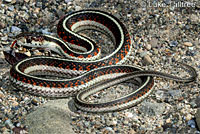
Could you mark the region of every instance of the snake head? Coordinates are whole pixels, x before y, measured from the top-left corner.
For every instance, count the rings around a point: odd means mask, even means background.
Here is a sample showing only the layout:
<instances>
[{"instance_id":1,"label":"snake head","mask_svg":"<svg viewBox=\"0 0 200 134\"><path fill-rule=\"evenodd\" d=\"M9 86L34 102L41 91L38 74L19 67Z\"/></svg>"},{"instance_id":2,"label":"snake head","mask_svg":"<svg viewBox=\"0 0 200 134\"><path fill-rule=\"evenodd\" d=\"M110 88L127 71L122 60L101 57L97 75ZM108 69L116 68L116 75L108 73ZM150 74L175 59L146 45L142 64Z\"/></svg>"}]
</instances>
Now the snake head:
<instances>
[{"instance_id":1,"label":"snake head","mask_svg":"<svg viewBox=\"0 0 200 134\"><path fill-rule=\"evenodd\" d=\"M22 33L16 36L16 40L14 40L12 44L11 43L10 47L4 48L3 51L5 58L8 63L12 65L22 60L31 56L32 55L30 51L28 50L32 48L31 45L29 48L29 44L31 44L33 42L42 42L44 39L42 35L43 34L37 33L33 33L29 32L31 33ZM24 51L25 50L27 51Z\"/></svg>"},{"instance_id":2,"label":"snake head","mask_svg":"<svg viewBox=\"0 0 200 134\"><path fill-rule=\"evenodd\" d=\"M22 60L23 59L27 58L28 56L25 54L17 52L14 51L14 49L10 49L8 50L4 50L3 53L5 57L5 59L9 64L13 65L18 62Z\"/></svg>"}]
</instances>

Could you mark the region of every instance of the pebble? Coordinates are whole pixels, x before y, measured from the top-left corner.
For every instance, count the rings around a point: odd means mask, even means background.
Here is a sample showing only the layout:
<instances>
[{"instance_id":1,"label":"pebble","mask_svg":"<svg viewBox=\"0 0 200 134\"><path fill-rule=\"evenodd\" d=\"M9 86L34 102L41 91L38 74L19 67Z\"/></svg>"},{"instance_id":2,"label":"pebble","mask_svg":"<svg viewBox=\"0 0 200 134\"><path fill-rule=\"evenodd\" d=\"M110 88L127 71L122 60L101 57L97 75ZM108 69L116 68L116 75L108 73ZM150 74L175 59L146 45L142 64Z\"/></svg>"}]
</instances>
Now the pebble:
<instances>
[{"instance_id":1,"label":"pebble","mask_svg":"<svg viewBox=\"0 0 200 134\"><path fill-rule=\"evenodd\" d=\"M185 121L188 121L192 119L192 115L191 114L187 114L185 119L187 120Z\"/></svg>"},{"instance_id":2,"label":"pebble","mask_svg":"<svg viewBox=\"0 0 200 134\"><path fill-rule=\"evenodd\" d=\"M145 55L144 58L145 65L146 64L153 64L153 62L150 56L149 55Z\"/></svg>"},{"instance_id":3,"label":"pebble","mask_svg":"<svg viewBox=\"0 0 200 134\"><path fill-rule=\"evenodd\" d=\"M166 123L171 123L171 118L167 118L169 119L166 119Z\"/></svg>"},{"instance_id":4,"label":"pebble","mask_svg":"<svg viewBox=\"0 0 200 134\"><path fill-rule=\"evenodd\" d=\"M79 6L75 6L75 11L78 11L82 9L83 8Z\"/></svg>"},{"instance_id":5,"label":"pebble","mask_svg":"<svg viewBox=\"0 0 200 134\"><path fill-rule=\"evenodd\" d=\"M36 50L32 52L34 53L32 54L37 55L43 55L43 53L38 50Z\"/></svg>"},{"instance_id":6,"label":"pebble","mask_svg":"<svg viewBox=\"0 0 200 134\"><path fill-rule=\"evenodd\" d=\"M32 104L37 106L39 102L38 101L38 100L34 98L31 102Z\"/></svg>"},{"instance_id":7,"label":"pebble","mask_svg":"<svg viewBox=\"0 0 200 134\"><path fill-rule=\"evenodd\" d=\"M12 11L14 10L14 6L12 6L8 7L9 10Z\"/></svg>"},{"instance_id":8,"label":"pebble","mask_svg":"<svg viewBox=\"0 0 200 134\"><path fill-rule=\"evenodd\" d=\"M0 92L0 99L5 97L4 93L1 91Z\"/></svg>"},{"instance_id":9,"label":"pebble","mask_svg":"<svg viewBox=\"0 0 200 134\"><path fill-rule=\"evenodd\" d=\"M169 43L170 47L176 47L178 44L178 42L176 41L172 41Z\"/></svg>"},{"instance_id":10,"label":"pebble","mask_svg":"<svg viewBox=\"0 0 200 134\"><path fill-rule=\"evenodd\" d=\"M191 107L193 108L197 108L197 104L196 104L195 100L194 100L190 102Z\"/></svg>"},{"instance_id":11,"label":"pebble","mask_svg":"<svg viewBox=\"0 0 200 134\"><path fill-rule=\"evenodd\" d=\"M128 125L129 121L129 120L126 119L123 121L124 125Z\"/></svg>"},{"instance_id":12,"label":"pebble","mask_svg":"<svg viewBox=\"0 0 200 134\"><path fill-rule=\"evenodd\" d=\"M13 129L15 127L11 121L12 120L8 119L5 121L5 123L9 128Z\"/></svg>"},{"instance_id":13,"label":"pebble","mask_svg":"<svg viewBox=\"0 0 200 134\"><path fill-rule=\"evenodd\" d=\"M191 14L190 17L191 21L195 23L199 23L200 22L199 17L199 16L195 14Z\"/></svg>"},{"instance_id":14,"label":"pebble","mask_svg":"<svg viewBox=\"0 0 200 134\"><path fill-rule=\"evenodd\" d=\"M0 21L0 29L1 29L5 28L6 24L5 23Z\"/></svg>"},{"instance_id":15,"label":"pebble","mask_svg":"<svg viewBox=\"0 0 200 134\"><path fill-rule=\"evenodd\" d=\"M84 122L85 127L89 128L90 124L89 122Z\"/></svg>"},{"instance_id":16,"label":"pebble","mask_svg":"<svg viewBox=\"0 0 200 134\"><path fill-rule=\"evenodd\" d=\"M151 45L149 44L147 44L146 47L147 50L151 50Z\"/></svg>"},{"instance_id":17,"label":"pebble","mask_svg":"<svg viewBox=\"0 0 200 134\"><path fill-rule=\"evenodd\" d=\"M129 134L136 134L138 133L134 130L132 128L129 132Z\"/></svg>"},{"instance_id":18,"label":"pebble","mask_svg":"<svg viewBox=\"0 0 200 134\"><path fill-rule=\"evenodd\" d=\"M49 29L43 29L41 30L43 34L51 35L52 33L47 30Z\"/></svg>"},{"instance_id":19,"label":"pebble","mask_svg":"<svg viewBox=\"0 0 200 134\"><path fill-rule=\"evenodd\" d=\"M189 120L188 122L188 126L192 127L190 128L195 128L196 126L196 124L194 120Z\"/></svg>"},{"instance_id":20,"label":"pebble","mask_svg":"<svg viewBox=\"0 0 200 134\"><path fill-rule=\"evenodd\" d=\"M153 51L156 56L159 52L158 49L153 48Z\"/></svg>"},{"instance_id":21,"label":"pebble","mask_svg":"<svg viewBox=\"0 0 200 134\"><path fill-rule=\"evenodd\" d=\"M158 39L154 38L153 37L150 41L151 47L153 47L153 48L158 46Z\"/></svg>"},{"instance_id":22,"label":"pebble","mask_svg":"<svg viewBox=\"0 0 200 134\"><path fill-rule=\"evenodd\" d=\"M102 134L115 134L114 130L110 127L107 127L102 130Z\"/></svg>"},{"instance_id":23,"label":"pebble","mask_svg":"<svg viewBox=\"0 0 200 134\"><path fill-rule=\"evenodd\" d=\"M72 1L73 0L65 0L65 3L68 3Z\"/></svg>"},{"instance_id":24,"label":"pebble","mask_svg":"<svg viewBox=\"0 0 200 134\"><path fill-rule=\"evenodd\" d=\"M8 36L3 36L5 37L1 37L2 42L3 41L7 41L8 40Z\"/></svg>"},{"instance_id":25,"label":"pebble","mask_svg":"<svg viewBox=\"0 0 200 134\"><path fill-rule=\"evenodd\" d=\"M133 114L129 112L126 112L125 115L126 117L131 118L133 117Z\"/></svg>"},{"instance_id":26,"label":"pebble","mask_svg":"<svg viewBox=\"0 0 200 134\"><path fill-rule=\"evenodd\" d=\"M142 51L138 52L140 53L140 57L144 57L148 54L147 51L140 50Z\"/></svg>"},{"instance_id":27,"label":"pebble","mask_svg":"<svg viewBox=\"0 0 200 134\"><path fill-rule=\"evenodd\" d=\"M30 56L31 56L31 55L30 51L28 51L24 53L25 55Z\"/></svg>"},{"instance_id":28,"label":"pebble","mask_svg":"<svg viewBox=\"0 0 200 134\"><path fill-rule=\"evenodd\" d=\"M13 26L11 28L11 32L14 33L18 33L22 31L19 27Z\"/></svg>"},{"instance_id":29,"label":"pebble","mask_svg":"<svg viewBox=\"0 0 200 134\"><path fill-rule=\"evenodd\" d=\"M194 45L190 42L184 42L183 44L188 47L190 47Z\"/></svg>"}]
</instances>

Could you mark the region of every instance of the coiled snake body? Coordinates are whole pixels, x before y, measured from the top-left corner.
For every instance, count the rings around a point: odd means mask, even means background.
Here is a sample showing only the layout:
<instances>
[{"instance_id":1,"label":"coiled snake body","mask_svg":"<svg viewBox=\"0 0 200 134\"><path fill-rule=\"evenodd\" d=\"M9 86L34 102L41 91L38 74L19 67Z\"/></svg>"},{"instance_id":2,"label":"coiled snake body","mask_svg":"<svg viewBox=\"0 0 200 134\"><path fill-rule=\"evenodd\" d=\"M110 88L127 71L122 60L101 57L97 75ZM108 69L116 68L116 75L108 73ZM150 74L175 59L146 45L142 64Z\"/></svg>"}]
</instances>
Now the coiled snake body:
<instances>
[{"instance_id":1,"label":"coiled snake body","mask_svg":"<svg viewBox=\"0 0 200 134\"><path fill-rule=\"evenodd\" d=\"M151 93L153 88L154 83L153 76L157 76L171 79L182 82L189 82L194 81L197 75L195 70L191 67L185 64L178 63L187 70L189 70L191 77L187 78L182 78L154 71L143 71L140 67L127 65L122 65L127 59L133 49L130 36L124 25L115 17L105 12L96 10L82 10L67 15L60 20L57 29L57 33L63 40L48 35L32 34L20 34L17 38L25 37L28 44L31 43L38 47L47 47L65 57L65 58L39 56L26 58L14 65L12 67L10 71L11 80L14 86L15 86L26 92L47 97L63 97L76 96L75 101L75 105L80 109L91 112L103 112L121 110L132 106L139 102ZM139 88L127 95L112 101L103 103L92 103L84 101L86 97L104 88L135 78L136 76L140 79L138 82ZM93 29L101 32L110 37L115 46L115 50L111 54L99 59L102 50L91 40L86 37L77 34L76 32L87 29ZM53 73L57 75L76 74L74 75L80 74L77 77L69 79L49 79L32 75L36 73ZM87 52L77 52L70 48L74 47ZM12 47L17 44L16 40L12 45ZM71 44L64 43L66 42Z\"/></svg>"}]
</instances>

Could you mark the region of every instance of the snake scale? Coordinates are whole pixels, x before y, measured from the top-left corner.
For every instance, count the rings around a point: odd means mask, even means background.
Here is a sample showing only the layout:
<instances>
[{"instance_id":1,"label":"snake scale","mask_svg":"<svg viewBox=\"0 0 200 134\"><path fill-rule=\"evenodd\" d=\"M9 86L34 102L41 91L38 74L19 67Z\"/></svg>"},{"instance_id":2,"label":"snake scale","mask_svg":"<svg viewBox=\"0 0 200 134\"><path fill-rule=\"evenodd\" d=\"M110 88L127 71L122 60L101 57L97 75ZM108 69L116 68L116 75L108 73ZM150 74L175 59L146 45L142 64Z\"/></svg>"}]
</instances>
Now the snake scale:
<instances>
[{"instance_id":1,"label":"snake scale","mask_svg":"<svg viewBox=\"0 0 200 134\"><path fill-rule=\"evenodd\" d=\"M68 14L60 19L57 28L57 33L61 39L52 36L35 33L23 33L18 36L11 46L13 48L19 44L20 38L25 38L26 43L21 45L30 44L30 47L42 47L49 48L56 53L58 53L62 57L44 56L35 56L26 58L13 65L10 71L10 78L13 85L23 91L36 95L48 97L60 98L72 96L75 96L75 104L79 109L90 112L106 112L120 110L133 106L148 96L152 91L154 83L154 76L170 79L181 82L191 82L195 80L197 76L197 74L194 68L188 65L180 63L176 63L189 72L190 77L186 78L180 78L176 76L155 71L142 70L141 67L129 65L124 65L133 48L133 44L130 36L126 28L123 23L119 21L116 17L106 12L97 10L82 10ZM102 103L94 103L85 101L86 97L105 88L109 87L128 80L136 78L138 78L137 82L139 86L138 88L129 94L120 98L115 99L111 101ZM94 43L94 41L77 33L88 29L91 30L96 30L104 34L110 38L115 46L115 50L107 56L100 58L101 54L101 50L99 46ZM40 74L51 74L62 77L68 74L78 75L76 77L69 79L63 78L57 79L41 77ZM74 51L75 48L81 51Z\"/></svg>"}]
</instances>

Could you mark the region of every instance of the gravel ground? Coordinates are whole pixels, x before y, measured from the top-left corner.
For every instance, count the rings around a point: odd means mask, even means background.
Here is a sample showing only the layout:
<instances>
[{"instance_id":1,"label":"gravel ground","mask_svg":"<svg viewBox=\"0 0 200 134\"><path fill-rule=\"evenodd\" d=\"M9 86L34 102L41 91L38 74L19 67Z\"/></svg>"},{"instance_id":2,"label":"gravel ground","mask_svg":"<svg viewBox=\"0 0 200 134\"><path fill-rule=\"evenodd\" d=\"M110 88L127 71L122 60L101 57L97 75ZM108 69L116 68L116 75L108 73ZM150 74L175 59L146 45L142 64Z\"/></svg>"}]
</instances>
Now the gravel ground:
<instances>
[{"instance_id":1,"label":"gravel ground","mask_svg":"<svg viewBox=\"0 0 200 134\"><path fill-rule=\"evenodd\" d=\"M127 63L141 66L145 69L161 71L174 74L180 71L179 76L186 75L183 70L177 70L172 66L168 65L174 61L178 61L186 63L194 67L199 74L200 68L200 4L199 0L176 2L169 0L162 2L158 0L151 0L147 1L137 0L133 1L129 0L101 0L97 1L93 0L67 0L63 1L43 0L4 0L0 2L0 95L0 133L8 134L14 131L17 133L17 130L12 128L23 128L28 132L33 126L26 124L26 119L31 114L39 109L48 102L52 102L51 101L41 97L32 96L28 94L19 91L10 85L9 80L9 68L11 67L5 60L2 52L3 48L10 45L16 35L22 32L33 31L56 36L56 28L59 18L66 14L66 13L88 8L104 10L116 16L124 23L131 34L134 41L133 45L134 49ZM200 85L198 76L197 81L189 84L184 84L158 78L155 79L156 83L154 92L146 99L141 103L131 108L118 112L99 114L92 114L80 111L72 107L74 114L70 114L68 121L68 125L73 129L74 133L87 133L98 134L102 133L107 134L122 133L133 134L140 133L151 134L162 133L167 134L180 133L199 134L200 122L200 100L199 91ZM130 91L127 85L119 85L115 87L111 87L106 96L107 90L90 97L91 99L100 97L101 96L108 97L114 93L125 94L117 91L123 90L126 93ZM99 44L104 44L110 42L101 37L97 37L97 32L93 36ZM104 45L104 52L107 53L111 50ZM44 127L46 133L54 133Z\"/></svg>"}]
</instances>

